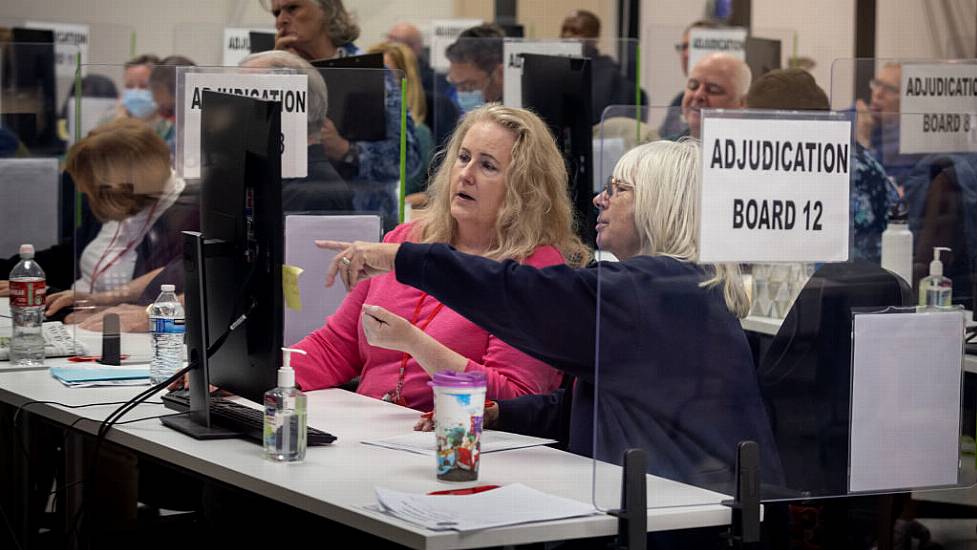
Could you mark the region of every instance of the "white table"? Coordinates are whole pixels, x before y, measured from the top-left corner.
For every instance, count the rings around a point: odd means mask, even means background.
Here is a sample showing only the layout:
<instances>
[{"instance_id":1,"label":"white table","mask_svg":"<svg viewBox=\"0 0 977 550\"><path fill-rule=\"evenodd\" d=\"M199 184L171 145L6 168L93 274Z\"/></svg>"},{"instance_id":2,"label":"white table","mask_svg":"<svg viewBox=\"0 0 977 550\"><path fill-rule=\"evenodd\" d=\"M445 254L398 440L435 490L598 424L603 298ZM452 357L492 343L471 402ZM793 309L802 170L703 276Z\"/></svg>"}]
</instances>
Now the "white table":
<instances>
[{"instance_id":1,"label":"white table","mask_svg":"<svg viewBox=\"0 0 977 550\"><path fill-rule=\"evenodd\" d=\"M617 533L617 518L603 515L494 529L463 535L453 532L433 532L366 508L375 503L374 486L418 493L470 485L437 481L432 457L360 444L361 440L388 437L410 430L418 416L415 411L334 388L309 393L309 424L331 432L339 438L332 446L309 448L305 463L281 464L264 460L261 447L243 440L198 441L163 427L157 419L120 426L109 433L108 439L130 449L370 533L416 548L469 548L610 535ZM593 460L545 447L538 447L483 455L478 484L522 483L544 492L591 503ZM669 530L724 525L730 521L730 510L718 503L729 497L649 475L648 480L648 531ZM43 371L0 372L0 400L17 407L29 400L49 400L69 404L126 400L142 388L66 388ZM32 405L29 411L62 424L71 424L80 417L101 420L116 407L110 406L71 410L52 405ZM598 503L619 503L620 468L598 462ZM129 415L130 419L168 412L160 405L142 405ZM97 431L97 422L78 422L76 428L91 435Z\"/></svg>"}]
</instances>

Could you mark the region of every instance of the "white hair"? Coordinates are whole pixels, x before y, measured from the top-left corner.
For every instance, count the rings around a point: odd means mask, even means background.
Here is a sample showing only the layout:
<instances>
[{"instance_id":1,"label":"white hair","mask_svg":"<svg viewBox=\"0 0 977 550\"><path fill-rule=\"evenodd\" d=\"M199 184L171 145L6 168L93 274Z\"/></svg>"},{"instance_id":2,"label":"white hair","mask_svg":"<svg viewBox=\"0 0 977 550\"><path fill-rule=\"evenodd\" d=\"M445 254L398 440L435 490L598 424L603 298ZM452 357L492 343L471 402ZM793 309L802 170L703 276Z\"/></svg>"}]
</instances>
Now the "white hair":
<instances>
[{"instance_id":1,"label":"white hair","mask_svg":"<svg viewBox=\"0 0 977 550\"><path fill-rule=\"evenodd\" d=\"M698 256L698 208L701 189L701 158L699 142L693 139L683 139L678 142L657 141L637 146L621 157L614 169L613 177L634 185L634 222L640 241L640 254L671 257L684 262L694 262ZM706 288L722 284L727 309L738 317L745 317L749 311L749 301L736 264L716 264L710 268L714 276L700 284Z\"/></svg>"},{"instance_id":2,"label":"white hair","mask_svg":"<svg viewBox=\"0 0 977 550\"><path fill-rule=\"evenodd\" d=\"M728 66L731 70L731 75L737 100L741 100L745 98L752 82L752 73L750 68L746 62L726 52L716 52L708 55L700 60L696 65L708 62L720 62Z\"/></svg>"},{"instance_id":3,"label":"white hair","mask_svg":"<svg viewBox=\"0 0 977 550\"><path fill-rule=\"evenodd\" d=\"M262 68L278 68L291 69L302 72L308 75L308 87L309 97L307 119L309 137L314 137L318 143L320 133L327 118L328 110L328 91L323 78L316 68L303 58L284 50L269 50L248 55L239 62L239 67Z\"/></svg>"}]
</instances>

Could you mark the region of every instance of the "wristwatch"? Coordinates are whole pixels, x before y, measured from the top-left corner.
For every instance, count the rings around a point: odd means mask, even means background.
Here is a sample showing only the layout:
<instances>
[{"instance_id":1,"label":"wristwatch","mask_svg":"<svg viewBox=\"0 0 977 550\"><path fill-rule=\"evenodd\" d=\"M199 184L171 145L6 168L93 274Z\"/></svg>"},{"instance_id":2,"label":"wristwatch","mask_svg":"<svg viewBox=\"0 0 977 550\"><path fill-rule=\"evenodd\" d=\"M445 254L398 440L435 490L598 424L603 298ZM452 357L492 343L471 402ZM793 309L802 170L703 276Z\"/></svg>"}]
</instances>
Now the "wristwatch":
<instances>
[{"instance_id":1,"label":"wristwatch","mask_svg":"<svg viewBox=\"0 0 977 550\"><path fill-rule=\"evenodd\" d=\"M349 180L358 172L359 162L359 153L357 145L353 142L350 142L350 146L345 154L338 162L336 167L341 176L345 179Z\"/></svg>"}]
</instances>

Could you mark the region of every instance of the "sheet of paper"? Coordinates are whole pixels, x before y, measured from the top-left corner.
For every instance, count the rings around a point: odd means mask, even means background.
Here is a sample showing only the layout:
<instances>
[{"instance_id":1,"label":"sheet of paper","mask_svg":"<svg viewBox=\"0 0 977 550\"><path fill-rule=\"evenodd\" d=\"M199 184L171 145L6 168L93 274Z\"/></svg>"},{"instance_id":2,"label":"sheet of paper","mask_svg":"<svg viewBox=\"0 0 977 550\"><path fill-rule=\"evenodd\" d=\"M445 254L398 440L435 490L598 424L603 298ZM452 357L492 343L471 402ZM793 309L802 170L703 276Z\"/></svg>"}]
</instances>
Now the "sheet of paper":
<instances>
[{"instance_id":1,"label":"sheet of paper","mask_svg":"<svg viewBox=\"0 0 977 550\"><path fill-rule=\"evenodd\" d=\"M854 317L853 342L850 468L849 491L880 491L955 485L958 481L958 472L962 378L962 344L964 321L960 312L925 312L905 314L861 314Z\"/></svg>"},{"instance_id":2,"label":"sheet of paper","mask_svg":"<svg viewBox=\"0 0 977 550\"><path fill-rule=\"evenodd\" d=\"M45 343L45 357L63 357L77 355L87 355L88 347L73 338L71 331L60 322L45 322L42 326L42 333ZM0 324L0 361L9 360L9 342L12 329L9 324ZM1 321L10 321L5 318Z\"/></svg>"},{"instance_id":3,"label":"sheet of paper","mask_svg":"<svg viewBox=\"0 0 977 550\"><path fill-rule=\"evenodd\" d=\"M555 440L535 437L499 431L487 430L482 433L480 444L481 454L529 447L545 445L556 442ZM435 455L436 447L434 432L427 432L413 431L404 434L380 440L362 441L363 444L371 445L405 451L417 454Z\"/></svg>"},{"instance_id":4,"label":"sheet of paper","mask_svg":"<svg viewBox=\"0 0 977 550\"><path fill-rule=\"evenodd\" d=\"M318 249L314 244L315 239L325 239L350 242L355 241L377 242L381 233L380 217L373 215L286 215L285 222L285 264L304 270L297 280L296 294L301 297L301 308L286 308L284 312L284 345L294 344L313 331L323 326L325 319L335 311L347 294L341 283L329 288L324 287L325 276L335 252Z\"/></svg>"},{"instance_id":5,"label":"sheet of paper","mask_svg":"<svg viewBox=\"0 0 977 550\"><path fill-rule=\"evenodd\" d=\"M146 379L150 377L149 367L116 367L94 364L85 366L51 367L50 372L52 376L64 382L77 383L98 382L112 380L133 380Z\"/></svg>"},{"instance_id":6,"label":"sheet of paper","mask_svg":"<svg viewBox=\"0 0 977 550\"><path fill-rule=\"evenodd\" d=\"M471 495L439 495L435 496L404 493L380 487L375 488L378 505L385 513L432 530L452 530L463 532L503 526L584 516L598 513L591 504L549 495L520 484L514 484Z\"/></svg>"},{"instance_id":7,"label":"sheet of paper","mask_svg":"<svg viewBox=\"0 0 977 550\"><path fill-rule=\"evenodd\" d=\"M282 282L283 290L286 306L290 309L301 312L302 308L301 291L299 285L299 278L304 270L300 267L288 265L282 265Z\"/></svg>"}]
</instances>

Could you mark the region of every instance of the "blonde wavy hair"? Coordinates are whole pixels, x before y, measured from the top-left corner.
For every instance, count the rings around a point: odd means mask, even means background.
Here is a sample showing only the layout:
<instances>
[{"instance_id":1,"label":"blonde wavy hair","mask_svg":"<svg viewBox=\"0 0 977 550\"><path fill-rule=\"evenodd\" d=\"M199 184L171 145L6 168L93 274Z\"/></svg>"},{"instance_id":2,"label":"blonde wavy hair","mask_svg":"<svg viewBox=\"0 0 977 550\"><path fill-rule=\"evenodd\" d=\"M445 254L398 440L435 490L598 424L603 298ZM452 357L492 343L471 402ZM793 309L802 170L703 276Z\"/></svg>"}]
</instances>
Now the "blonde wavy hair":
<instances>
[{"instance_id":1,"label":"blonde wavy hair","mask_svg":"<svg viewBox=\"0 0 977 550\"><path fill-rule=\"evenodd\" d=\"M407 81L406 91L407 95L407 106L416 124L424 123L427 114L426 97L419 74L417 60L412 50L404 44L389 41L376 44L369 49L367 53L381 53L390 58L394 65L393 69L403 71Z\"/></svg>"},{"instance_id":2,"label":"blonde wavy hair","mask_svg":"<svg viewBox=\"0 0 977 550\"><path fill-rule=\"evenodd\" d=\"M678 142L657 141L637 146L620 158L613 172L614 177L634 186L634 221L640 241L640 254L652 256L668 256L684 262L695 262L698 256L698 207L701 190L701 160L699 142L694 139L684 139ZM737 318L745 317L749 312L749 301L737 264L716 264L708 268L713 276L699 285L705 287L722 286L726 306Z\"/></svg>"},{"instance_id":3,"label":"blonde wavy hair","mask_svg":"<svg viewBox=\"0 0 977 550\"><path fill-rule=\"evenodd\" d=\"M589 259L590 252L576 235L574 218L568 191L568 177L564 161L547 126L531 111L490 103L467 113L457 126L443 155L443 159L427 190L429 206L417 213L418 221L413 238L420 242L452 242L457 233L457 223L451 214L451 172L465 136L474 125L484 122L494 123L511 132L516 138L512 148L512 159L506 174L506 193L497 216L491 248L483 255L489 258L523 260L532 254L538 246L551 245L559 250L568 264L575 267L584 265Z\"/></svg>"}]
</instances>

